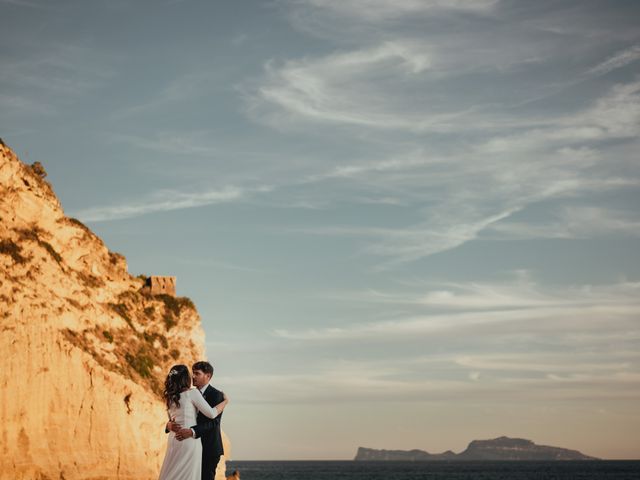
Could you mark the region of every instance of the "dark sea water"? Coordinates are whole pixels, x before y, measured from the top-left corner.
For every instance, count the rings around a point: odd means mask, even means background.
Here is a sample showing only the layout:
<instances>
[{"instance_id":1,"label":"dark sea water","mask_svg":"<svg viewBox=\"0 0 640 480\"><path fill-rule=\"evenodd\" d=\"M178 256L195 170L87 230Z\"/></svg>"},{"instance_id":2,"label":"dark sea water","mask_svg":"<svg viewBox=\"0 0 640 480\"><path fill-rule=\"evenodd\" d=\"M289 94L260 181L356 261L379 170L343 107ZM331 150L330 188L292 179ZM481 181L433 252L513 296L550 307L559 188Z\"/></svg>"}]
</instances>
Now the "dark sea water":
<instances>
[{"instance_id":1,"label":"dark sea water","mask_svg":"<svg viewBox=\"0 0 640 480\"><path fill-rule=\"evenodd\" d=\"M609 479L624 480L640 480L640 461L592 461L548 462L529 461L517 462L498 461L494 462L368 462L338 461L234 461L226 463L228 475L236 469L240 470L241 480L381 480L547 480L565 479L570 480L605 480Z\"/></svg>"}]
</instances>

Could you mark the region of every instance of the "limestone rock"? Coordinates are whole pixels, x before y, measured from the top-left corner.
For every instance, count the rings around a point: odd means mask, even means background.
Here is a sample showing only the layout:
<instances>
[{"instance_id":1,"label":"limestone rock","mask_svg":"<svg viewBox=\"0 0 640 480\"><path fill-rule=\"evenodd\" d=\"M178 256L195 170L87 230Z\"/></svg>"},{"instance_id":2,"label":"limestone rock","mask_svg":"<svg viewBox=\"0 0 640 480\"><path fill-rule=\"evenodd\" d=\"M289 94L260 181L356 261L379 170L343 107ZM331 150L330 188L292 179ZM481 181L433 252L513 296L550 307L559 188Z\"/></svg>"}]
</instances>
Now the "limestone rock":
<instances>
[{"instance_id":1,"label":"limestone rock","mask_svg":"<svg viewBox=\"0 0 640 480\"><path fill-rule=\"evenodd\" d=\"M109 250L93 232L77 220L66 217L41 165L27 166L6 146L0 145L0 350L2 357L0 400L0 479L156 479L166 446L164 426L167 416L161 394L165 374L173 363L189 364L204 357L204 334L197 311L189 299L148 293L142 289L146 279L130 276L124 256Z\"/></svg>"}]
</instances>

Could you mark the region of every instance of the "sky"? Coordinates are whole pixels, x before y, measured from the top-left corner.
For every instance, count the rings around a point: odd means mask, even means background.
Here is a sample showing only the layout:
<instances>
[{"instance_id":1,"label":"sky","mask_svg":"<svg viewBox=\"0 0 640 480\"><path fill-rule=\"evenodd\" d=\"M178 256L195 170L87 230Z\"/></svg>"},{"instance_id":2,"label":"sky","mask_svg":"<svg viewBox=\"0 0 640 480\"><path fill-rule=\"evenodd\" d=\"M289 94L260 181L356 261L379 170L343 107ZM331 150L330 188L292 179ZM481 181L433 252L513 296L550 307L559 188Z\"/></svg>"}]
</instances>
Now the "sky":
<instances>
[{"instance_id":1,"label":"sky","mask_svg":"<svg viewBox=\"0 0 640 480\"><path fill-rule=\"evenodd\" d=\"M232 398L222 424L233 444L233 459L350 459L358 447L463 451L470 440L512 435L605 458L640 458L640 161L640 3L631 1L384 0L146 1L0 0L0 136L27 163L42 162L67 214L87 223L112 249L126 256L131 274L177 275L178 294L192 298L202 318L208 357L216 368L214 383Z\"/></svg>"}]
</instances>

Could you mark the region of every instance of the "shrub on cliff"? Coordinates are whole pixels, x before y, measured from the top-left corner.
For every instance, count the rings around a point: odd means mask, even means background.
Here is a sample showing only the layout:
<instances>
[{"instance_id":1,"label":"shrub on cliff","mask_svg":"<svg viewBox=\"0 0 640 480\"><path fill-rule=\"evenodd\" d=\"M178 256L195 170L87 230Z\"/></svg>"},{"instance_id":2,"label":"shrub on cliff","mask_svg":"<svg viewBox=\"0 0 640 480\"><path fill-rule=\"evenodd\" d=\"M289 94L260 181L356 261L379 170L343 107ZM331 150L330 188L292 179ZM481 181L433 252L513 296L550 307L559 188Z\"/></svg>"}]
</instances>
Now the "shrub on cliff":
<instances>
[{"instance_id":1,"label":"shrub on cliff","mask_svg":"<svg viewBox=\"0 0 640 480\"><path fill-rule=\"evenodd\" d=\"M26 262L28 259L21 255L22 250L21 247L11 240L9 238L4 240L0 241L0 254L8 255L13 259L15 263L22 264Z\"/></svg>"},{"instance_id":2,"label":"shrub on cliff","mask_svg":"<svg viewBox=\"0 0 640 480\"><path fill-rule=\"evenodd\" d=\"M30 167L33 172L41 178L43 179L47 177L47 173L44 168L42 164L39 162L34 162Z\"/></svg>"},{"instance_id":3,"label":"shrub on cliff","mask_svg":"<svg viewBox=\"0 0 640 480\"><path fill-rule=\"evenodd\" d=\"M195 306L189 297L175 297L165 294L161 294L154 297L161 300L165 303L165 311L163 316L163 320L167 329L168 330L177 325L177 321L183 309L189 309L194 310Z\"/></svg>"},{"instance_id":4,"label":"shrub on cliff","mask_svg":"<svg viewBox=\"0 0 640 480\"><path fill-rule=\"evenodd\" d=\"M133 355L129 353L125 354L125 358L131 367L143 378L150 378L152 374L152 369L154 365L154 361L144 348L140 348L137 353Z\"/></svg>"},{"instance_id":5,"label":"shrub on cliff","mask_svg":"<svg viewBox=\"0 0 640 480\"><path fill-rule=\"evenodd\" d=\"M49 254L58 264L62 266L63 260L59 253L55 250L51 244L41 239L42 236L46 235L44 231L40 228L34 225L31 229L22 229L18 230L20 234L20 238L23 240L33 241L46 250Z\"/></svg>"}]
</instances>

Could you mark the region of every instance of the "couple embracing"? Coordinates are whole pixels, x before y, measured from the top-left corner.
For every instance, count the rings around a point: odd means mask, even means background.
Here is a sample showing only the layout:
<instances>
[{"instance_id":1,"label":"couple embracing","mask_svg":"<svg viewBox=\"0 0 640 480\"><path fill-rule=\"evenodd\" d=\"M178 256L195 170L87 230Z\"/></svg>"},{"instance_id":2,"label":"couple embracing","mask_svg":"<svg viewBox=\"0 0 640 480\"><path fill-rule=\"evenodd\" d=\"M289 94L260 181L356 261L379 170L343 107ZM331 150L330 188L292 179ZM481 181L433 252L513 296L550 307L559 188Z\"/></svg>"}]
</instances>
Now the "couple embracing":
<instances>
[{"instance_id":1,"label":"couple embracing","mask_svg":"<svg viewBox=\"0 0 640 480\"><path fill-rule=\"evenodd\" d=\"M165 432L169 434L167 449L158 480L213 480L220 456L224 454L220 426L221 414L228 402L226 395L209 384L213 374L213 367L209 362L199 361L193 365L191 375L186 365L176 365L172 367L165 381L164 395L169 417Z\"/></svg>"}]
</instances>

